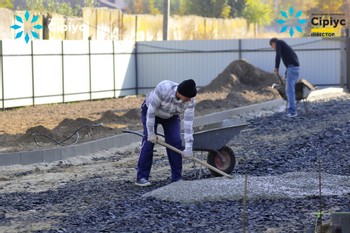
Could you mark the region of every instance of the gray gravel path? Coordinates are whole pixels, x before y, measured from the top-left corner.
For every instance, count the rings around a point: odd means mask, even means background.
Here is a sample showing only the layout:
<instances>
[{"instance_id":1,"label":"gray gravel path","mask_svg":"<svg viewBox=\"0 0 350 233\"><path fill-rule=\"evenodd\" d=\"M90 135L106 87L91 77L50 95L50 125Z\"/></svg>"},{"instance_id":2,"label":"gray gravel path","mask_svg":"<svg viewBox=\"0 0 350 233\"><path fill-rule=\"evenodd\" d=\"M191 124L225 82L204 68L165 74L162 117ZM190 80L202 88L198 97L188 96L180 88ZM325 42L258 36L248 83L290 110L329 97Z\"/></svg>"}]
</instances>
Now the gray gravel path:
<instances>
[{"instance_id":1,"label":"gray gravel path","mask_svg":"<svg viewBox=\"0 0 350 233\"><path fill-rule=\"evenodd\" d=\"M167 158L160 155L164 152L158 148L155 156L151 180L153 185L145 188L135 187L134 182L137 153L133 151L119 152L106 152L106 156L95 156L77 165L70 162L63 162L52 166L29 169L0 175L0 232L163 232L242 232L243 224L242 177L247 173L249 181L249 195L246 212L248 232L306 232L314 227L317 213L321 202L324 212L323 221L329 221L331 212L350 211L349 177L350 173L350 96L345 95L310 102L310 115L306 115L301 111L296 119L288 119L282 111L259 118L246 118L250 124L240 136L232 140L229 144L235 151L238 163L233 173L237 180L210 179L210 173L205 169L202 180L197 180L198 168L187 161L184 165L184 182L170 185ZM190 193L197 202L189 202L190 196L184 197L188 202L178 202L174 199L165 200L145 196L179 185L180 189L170 191L174 197L181 196L180 192L197 183L203 190L202 195L212 189L224 192L228 187L232 189L229 198L206 197L200 196L198 190ZM317 194L316 176L320 160L324 195L321 200ZM218 180L232 184L216 183Z\"/></svg>"}]
</instances>

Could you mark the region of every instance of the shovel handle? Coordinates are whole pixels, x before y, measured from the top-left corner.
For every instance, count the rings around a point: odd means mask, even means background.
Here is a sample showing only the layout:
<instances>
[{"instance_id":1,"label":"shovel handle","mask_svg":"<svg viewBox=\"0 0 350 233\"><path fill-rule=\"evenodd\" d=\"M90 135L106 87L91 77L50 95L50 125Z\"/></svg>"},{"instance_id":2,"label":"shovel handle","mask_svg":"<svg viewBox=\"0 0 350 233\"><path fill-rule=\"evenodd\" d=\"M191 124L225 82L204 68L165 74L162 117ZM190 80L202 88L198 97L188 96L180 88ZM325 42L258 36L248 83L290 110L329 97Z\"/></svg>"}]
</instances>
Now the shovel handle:
<instances>
[{"instance_id":1,"label":"shovel handle","mask_svg":"<svg viewBox=\"0 0 350 233\"><path fill-rule=\"evenodd\" d=\"M209 164L193 156L188 156L190 157L185 157L191 159L216 172L222 175L231 179L234 177L224 172ZM170 145L163 141L158 139L157 142L159 144L165 147L174 151L183 156L184 155L182 151Z\"/></svg>"},{"instance_id":2,"label":"shovel handle","mask_svg":"<svg viewBox=\"0 0 350 233\"><path fill-rule=\"evenodd\" d=\"M283 80L279 74L278 72L277 75L282 86L285 87L285 82L284 84Z\"/></svg>"},{"instance_id":3,"label":"shovel handle","mask_svg":"<svg viewBox=\"0 0 350 233\"><path fill-rule=\"evenodd\" d=\"M185 157L191 159L214 171L222 175L231 179L234 177L224 172L209 164L193 156L190 157ZM183 156L184 155L182 151L159 139L157 139L157 144L159 144L174 151ZM142 137L144 136L143 134L135 131L125 130L122 132L134 134Z\"/></svg>"}]
</instances>

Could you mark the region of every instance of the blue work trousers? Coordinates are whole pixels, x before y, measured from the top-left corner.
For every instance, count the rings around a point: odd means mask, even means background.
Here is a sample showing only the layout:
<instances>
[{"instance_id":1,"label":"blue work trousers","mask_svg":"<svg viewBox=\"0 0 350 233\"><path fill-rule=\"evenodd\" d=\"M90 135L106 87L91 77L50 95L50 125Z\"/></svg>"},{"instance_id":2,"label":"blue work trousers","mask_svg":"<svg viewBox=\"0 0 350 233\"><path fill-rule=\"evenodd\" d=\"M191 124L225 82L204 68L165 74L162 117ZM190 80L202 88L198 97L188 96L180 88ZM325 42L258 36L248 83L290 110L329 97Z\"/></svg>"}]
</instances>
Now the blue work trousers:
<instances>
[{"instance_id":1,"label":"blue work trousers","mask_svg":"<svg viewBox=\"0 0 350 233\"><path fill-rule=\"evenodd\" d=\"M147 140L147 134L146 117L148 108L144 101L141 107L141 115L143 127L143 136L141 150L138 161L137 178L138 179L144 178L149 179L151 169L153 161L153 154L154 144L148 141ZM162 125L164 132L165 142L171 145L180 150L183 150L181 135L181 128L180 119L178 115L176 115L168 119L164 119L157 117L155 119L155 133L157 133L157 128L158 124ZM172 173L171 178L172 182L177 181L182 178L182 156L179 154L169 149L166 149L168 158Z\"/></svg>"},{"instance_id":2,"label":"blue work trousers","mask_svg":"<svg viewBox=\"0 0 350 233\"><path fill-rule=\"evenodd\" d=\"M296 108L296 99L295 86L299 78L299 67L293 66L289 66L291 67L287 67L286 74L286 93L288 104L288 113L295 114L297 113Z\"/></svg>"}]
</instances>

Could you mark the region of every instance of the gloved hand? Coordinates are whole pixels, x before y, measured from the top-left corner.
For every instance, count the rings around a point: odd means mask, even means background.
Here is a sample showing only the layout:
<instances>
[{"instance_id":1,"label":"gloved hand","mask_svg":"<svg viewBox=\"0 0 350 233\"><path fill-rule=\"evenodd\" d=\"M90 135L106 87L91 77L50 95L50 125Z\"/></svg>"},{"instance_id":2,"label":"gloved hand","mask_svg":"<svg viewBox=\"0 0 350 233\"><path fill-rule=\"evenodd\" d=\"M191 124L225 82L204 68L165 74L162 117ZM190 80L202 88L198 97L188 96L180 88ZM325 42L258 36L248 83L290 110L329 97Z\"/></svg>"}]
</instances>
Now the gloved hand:
<instances>
[{"instance_id":1,"label":"gloved hand","mask_svg":"<svg viewBox=\"0 0 350 233\"><path fill-rule=\"evenodd\" d=\"M185 157L189 157L193 156L193 151L192 147L186 147L184 151L183 152L183 156Z\"/></svg>"},{"instance_id":2,"label":"gloved hand","mask_svg":"<svg viewBox=\"0 0 350 233\"><path fill-rule=\"evenodd\" d=\"M148 141L154 144L156 144L157 140L157 136L153 133L149 133L147 139Z\"/></svg>"}]
</instances>

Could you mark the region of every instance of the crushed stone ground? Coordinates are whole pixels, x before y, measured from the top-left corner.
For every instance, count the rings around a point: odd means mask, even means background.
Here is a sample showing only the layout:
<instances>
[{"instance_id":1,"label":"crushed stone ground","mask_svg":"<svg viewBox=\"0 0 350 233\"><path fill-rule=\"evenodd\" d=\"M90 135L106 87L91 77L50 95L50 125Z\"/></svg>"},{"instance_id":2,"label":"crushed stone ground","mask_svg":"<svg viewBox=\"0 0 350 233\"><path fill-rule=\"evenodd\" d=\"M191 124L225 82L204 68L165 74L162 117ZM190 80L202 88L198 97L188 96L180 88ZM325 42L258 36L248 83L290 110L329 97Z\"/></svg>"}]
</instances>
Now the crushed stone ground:
<instances>
[{"instance_id":1,"label":"crushed stone ground","mask_svg":"<svg viewBox=\"0 0 350 233\"><path fill-rule=\"evenodd\" d=\"M302 108L299 109L299 117L293 120L286 118L283 109L267 109L262 112L239 117L246 120L250 123L249 127L229 143L236 153L237 163L232 175L238 180L225 180L234 183L220 188L220 178L211 178L209 170L203 169L199 180L200 167L187 160L184 161L184 181L180 191L193 183L203 188L204 193L216 186L223 192L236 186L238 191L231 191L238 196L229 198L212 195L204 198L198 194L195 202L177 202L145 196L178 184L170 184L170 171L164 148L156 147L151 177L152 186L144 188L135 187L134 183L136 172L135 168L139 149L138 143L122 148L114 148L87 156L46 164L0 167L0 232L191 232L242 232L243 194L243 175L248 174L247 223L247 232L306 232L314 228L316 214L319 210L320 199L317 195L317 159L321 160L324 220L329 223L331 213L348 211L349 205L348 179L350 172L349 144L345 143L350 140L350 116L348 110L350 106L350 96L346 94L319 92L320 96L311 96L310 109L311 115L305 115ZM193 192L182 198L190 200L197 191ZM172 190L174 197L177 192ZM262 193L267 196L257 196Z\"/></svg>"}]
</instances>

